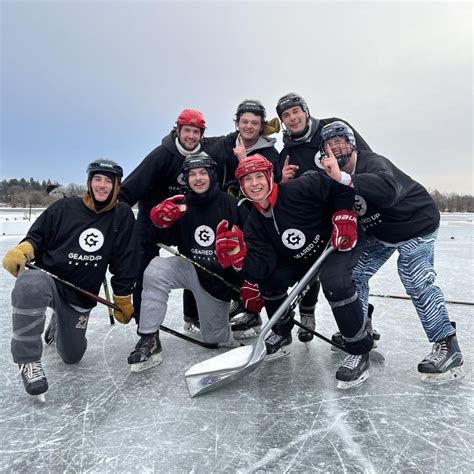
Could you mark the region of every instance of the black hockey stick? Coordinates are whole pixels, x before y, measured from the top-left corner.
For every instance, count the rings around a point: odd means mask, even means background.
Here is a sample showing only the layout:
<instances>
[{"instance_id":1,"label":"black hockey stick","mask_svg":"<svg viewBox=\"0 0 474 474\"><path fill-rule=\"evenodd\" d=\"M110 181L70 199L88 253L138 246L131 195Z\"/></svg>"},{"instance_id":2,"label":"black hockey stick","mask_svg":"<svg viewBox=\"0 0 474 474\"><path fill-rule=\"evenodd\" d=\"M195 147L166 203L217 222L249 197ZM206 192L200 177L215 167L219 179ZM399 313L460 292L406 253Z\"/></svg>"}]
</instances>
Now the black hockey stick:
<instances>
[{"instance_id":1,"label":"black hockey stick","mask_svg":"<svg viewBox=\"0 0 474 474\"><path fill-rule=\"evenodd\" d=\"M327 338L321 334L309 328L293 318L293 323L300 328L303 329L313 335L328 343L344 352L348 353L347 349L343 346L339 344L336 343L330 339Z\"/></svg>"},{"instance_id":2,"label":"black hockey stick","mask_svg":"<svg viewBox=\"0 0 474 474\"><path fill-rule=\"evenodd\" d=\"M111 302L110 293L108 284L107 279L107 277L104 277L104 283L103 281L104 290L107 301ZM108 307L108 312L109 316L110 324L113 325L115 324L115 320L113 316L113 312L111 307Z\"/></svg>"},{"instance_id":3,"label":"black hockey stick","mask_svg":"<svg viewBox=\"0 0 474 474\"><path fill-rule=\"evenodd\" d=\"M397 295L383 294L369 294L370 297L390 298L395 299L410 300L412 299L408 296ZM474 302L457 301L453 300L445 300L445 303L449 304L453 304L464 305L474 306Z\"/></svg>"},{"instance_id":4,"label":"black hockey stick","mask_svg":"<svg viewBox=\"0 0 474 474\"><path fill-rule=\"evenodd\" d=\"M240 295L240 288L226 281L224 278L208 269L204 266L198 263L184 255L178 251L167 245L162 243L156 244L161 248L176 256L183 258L189 261L197 268L201 270L218 280L226 286L232 289Z\"/></svg>"},{"instance_id":5,"label":"black hockey stick","mask_svg":"<svg viewBox=\"0 0 474 474\"><path fill-rule=\"evenodd\" d=\"M113 303L95 294L77 286L59 277L58 276L31 263L27 263L26 266L31 269L42 271L54 279L71 288L78 292L87 296L93 300L98 302L110 308L115 310L120 311L119 307ZM160 329L168 333L187 341L206 348L212 349L216 349L219 347L218 344L208 343L203 342L183 334L161 325Z\"/></svg>"}]
</instances>

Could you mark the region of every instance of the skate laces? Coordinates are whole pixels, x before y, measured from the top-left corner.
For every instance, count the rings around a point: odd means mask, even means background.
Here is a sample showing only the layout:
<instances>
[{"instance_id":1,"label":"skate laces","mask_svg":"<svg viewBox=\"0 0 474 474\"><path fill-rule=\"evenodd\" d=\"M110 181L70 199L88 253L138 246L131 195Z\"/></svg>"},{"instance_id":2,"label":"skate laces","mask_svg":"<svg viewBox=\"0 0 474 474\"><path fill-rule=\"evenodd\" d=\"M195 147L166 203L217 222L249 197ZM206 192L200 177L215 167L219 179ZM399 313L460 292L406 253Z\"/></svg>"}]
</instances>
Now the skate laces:
<instances>
[{"instance_id":1,"label":"skate laces","mask_svg":"<svg viewBox=\"0 0 474 474\"><path fill-rule=\"evenodd\" d=\"M448 352L447 342L443 341L442 342L438 342L434 343L432 350L432 351L426 358L426 360L436 363L444 359Z\"/></svg>"},{"instance_id":2,"label":"skate laces","mask_svg":"<svg viewBox=\"0 0 474 474\"><path fill-rule=\"evenodd\" d=\"M270 344L275 345L276 345L281 341L283 340L283 337L280 335L274 332L271 334L266 341L267 342Z\"/></svg>"},{"instance_id":3,"label":"skate laces","mask_svg":"<svg viewBox=\"0 0 474 474\"><path fill-rule=\"evenodd\" d=\"M33 362L20 365L20 371L25 378L28 383L31 383L40 380L44 378L44 372L42 366L41 361L36 361L38 362Z\"/></svg>"},{"instance_id":4,"label":"skate laces","mask_svg":"<svg viewBox=\"0 0 474 474\"><path fill-rule=\"evenodd\" d=\"M346 367L350 369L352 369L356 368L362 358L362 355L353 355L351 354L346 357L342 365L342 367Z\"/></svg>"}]
</instances>

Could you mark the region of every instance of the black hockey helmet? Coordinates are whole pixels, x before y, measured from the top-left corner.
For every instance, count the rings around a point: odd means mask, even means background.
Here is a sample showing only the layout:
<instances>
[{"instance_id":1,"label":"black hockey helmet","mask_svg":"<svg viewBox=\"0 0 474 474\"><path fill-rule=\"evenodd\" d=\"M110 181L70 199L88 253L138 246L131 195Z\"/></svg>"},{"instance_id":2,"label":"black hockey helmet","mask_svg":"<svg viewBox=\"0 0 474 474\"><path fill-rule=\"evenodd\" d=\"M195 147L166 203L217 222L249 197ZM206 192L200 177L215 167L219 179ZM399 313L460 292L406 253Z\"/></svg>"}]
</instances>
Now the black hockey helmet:
<instances>
[{"instance_id":1,"label":"black hockey helmet","mask_svg":"<svg viewBox=\"0 0 474 474\"><path fill-rule=\"evenodd\" d=\"M321 159L325 158L326 153L324 148L327 141L330 139L337 137L343 137L348 144L352 145L353 149L356 150L356 142L354 134L352 129L345 123L341 121L336 121L331 123L324 126L321 130L320 136L321 136L320 150L321 154ZM336 156L336 158L340 167L345 166L350 158L350 155L339 155L341 156Z\"/></svg>"},{"instance_id":2,"label":"black hockey helmet","mask_svg":"<svg viewBox=\"0 0 474 474\"><path fill-rule=\"evenodd\" d=\"M303 97L293 92L290 92L279 99L277 103L276 110L278 116L281 121L283 112L288 109L299 105L309 118L309 108L306 102Z\"/></svg>"},{"instance_id":3,"label":"black hockey helmet","mask_svg":"<svg viewBox=\"0 0 474 474\"><path fill-rule=\"evenodd\" d=\"M104 159L99 159L92 162L88 165L87 170L88 180L95 174L103 174L110 177L113 181L115 177L118 177L119 183L123 175L123 169L115 161Z\"/></svg>"},{"instance_id":4,"label":"black hockey helmet","mask_svg":"<svg viewBox=\"0 0 474 474\"><path fill-rule=\"evenodd\" d=\"M207 153L203 152L198 153L187 156L183 163L183 170L184 180L188 183L189 172L191 169L202 168L207 169L209 175L212 183L216 181L216 172L217 164Z\"/></svg>"},{"instance_id":5,"label":"black hockey helmet","mask_svg":"<svg viewBox=\"0 0 474 474\"><path fill-rule=\"evenodd\" d=\"M266 112L265 108L260 101L252 99L246 99L239 104L236 111L236 115L235 122L239 121L240 117L243 113L250 112L261 117L262 119L262 123L266 120Z\"/></svg>"}]
</instances>

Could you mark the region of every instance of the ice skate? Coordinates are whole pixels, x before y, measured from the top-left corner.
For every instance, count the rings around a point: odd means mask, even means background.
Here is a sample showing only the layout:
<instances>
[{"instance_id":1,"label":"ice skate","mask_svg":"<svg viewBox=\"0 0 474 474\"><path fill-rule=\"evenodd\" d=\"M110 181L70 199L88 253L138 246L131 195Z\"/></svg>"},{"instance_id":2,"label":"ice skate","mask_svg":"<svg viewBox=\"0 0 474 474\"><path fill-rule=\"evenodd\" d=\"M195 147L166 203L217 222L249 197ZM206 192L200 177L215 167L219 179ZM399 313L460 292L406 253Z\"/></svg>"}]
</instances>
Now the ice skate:
<instances>
[{"instance_id":1,"label":"ice skate","mask_svg":"<svg viewBox=\"0 0 474 474\"><path fill-rule=\"evenodd\" d=\"M338 369L336 373L336 379L338 380L337 387L339 389L347 389L359 385L369 377L368 369L370 365L369 358L369 353L361 355L347 355L342 365Z\"/></svg>"},{"instance_id":2,"label":"ice skate","mask_svg":"<svg viewBox=\"0 0 474 474\"><path fill-rule=\"evenodd\" d=\"M44 394L48 389L48 383L42 367L41 361L31 362L32 363L19 364L19 369L26 391L28 394L36 397L38 401L43 402L46 400Z\"/></svg>"},{"instance_id":3,"label":"ice skate","mask_svg":"<svg viewBox=\"0 0 474 474\"><path fill-rule=\"evenodd\" d=\"M313 315L308 315L302 314L301 316L300 314L301 320L301 324L302 324L310 329L314 331L315 329L315 316ZM304 342L309 342L313 339L314 335L302 328L298 328L297 334L299 341Z\"/></svg>"},{"instance_id":4,"label":"ice skate","mask_svg":"<svg viewBox=\"0 0 474 474\"><path fill-rule=\"evenodd\" d=\"M242 316L235 318L231 327L233 338L238 340L243 339L255 337L259 335L261 331L262 324L262 320L260 314L250 313L244 312Z\"/></svg>"},{"instance_id":5,"label":"ice skate","mask_svg":"<svg viewBox=\"0 0 474 474\"><path fill-rule=\"evenodd\" d=\"M132 372L139 372L153 367L159 365L162 361L161 353L162 349L158 333L147 335L142 335L135 348L128 357L128 363Z\"/></svg>"},{"instance_id":6,"label":"ice skate","mask_svg":"<svg viewBox=\"0 0 474 474\"><path fill-rule=\"evenodd\" d=\"M440 383L454 380L461 379L465 376L462 353L459 347L456 335L454 334L439 342L434 343L431 353L422 360L418 365L418 371L421 375L421 381L428 383Z\"/></svg>"},{"instance_id":7,"label":"ice skate","mask_svg":"<svg viewBox=\"0 0 474 474\"><path fill-rule=\"evenodd\" d=\"M372 322L372 315L375 307L371 304L369 304L368 311L367 328L368 332L373 336L374 342L373 349L377 348L377 341L380 340L380 334L377 330L373 329ZM345 346L345 342L341 332L337 332L332 335L331 340L337 344L342 345L340 346ZM340 349L336 347L331 345L331 350L336 351L340 351Z\"/></svg>"},{"instance_id":8,"label":"ice skate","mask_svg":"<svg viewBox=\"0 0 474 474\"><path fill-rule=\"evenodd\" d=\"M229 320L232 324L238 315L245 312L245 308L242 301L241 302L240 298L237 300L233 300L231 303L229 314Z\"/></svg>"},{"instance_id":9,"label":"ice skate","mask_svg":"<svg viewBox=\"0 0 474 474\"><path fill-rule=\"evenodd\" d=\"M271 360L279 358L291 353L290 346L292 342L292 337L291 332L284 335L278 334L272 331L269 337L265 341L266 346L267 354L266 360Z\"/></svg>"},{"instance_id":10,"label":"ice skate","mask_svg":"<svg viewBox=\"0 0 474 474\"><path fill-rule=\"evenodd\" d=\"M50 321L44 334L44 340L45 342L48 346L53 344L54 343L56 334L57 326L56 314L53 311Z\"/></svg>"},{"instance_id":11,"label":"ice skate","mask_svg":"<svg viewBox=\"0 0 474 474\"><path fill-rule=\"evenodd\" d=\"M184 320L184 328L183 326L184 331L190 334L199 339L201 336L200 328L200 324L198 319L193 319L185 317Z\"/></svg>"}]
</instances>

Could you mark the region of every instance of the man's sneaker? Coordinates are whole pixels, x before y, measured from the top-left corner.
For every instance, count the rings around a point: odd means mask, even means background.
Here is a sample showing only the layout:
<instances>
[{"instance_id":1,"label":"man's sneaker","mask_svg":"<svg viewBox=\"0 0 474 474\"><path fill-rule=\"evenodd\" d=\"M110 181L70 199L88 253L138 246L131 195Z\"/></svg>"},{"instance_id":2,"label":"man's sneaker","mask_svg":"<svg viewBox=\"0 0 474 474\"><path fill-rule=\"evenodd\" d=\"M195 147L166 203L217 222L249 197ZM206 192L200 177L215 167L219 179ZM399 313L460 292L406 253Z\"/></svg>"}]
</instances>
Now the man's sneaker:
<instances>
[{"instance_id":1,"label":"man's sneaker","mask_svg":"<svg viewBox=\"0 0 474 474\"><path fill-rule=\"evenodd\" d=\"M431 353L422 360L418 365L418 370L421 374L421 382L438 383L463 378L465 374L463 366L463 358L458 343L456 335L454 334L438 342L434 343Z\"/></svg>"},{"instance_id":2,"label":"man's sneaker","mask_svg":"<svg viewBox=\"0 0 474 474\"><path fill-rule=\"evenodd\" d=\"M301 319L301 324L314 331L315 331L315 318L314 314L312 315L307 315L304 314L300 315ZM302 328L298 328L297 334L299 341L304 342L310 342L313 338L313 334L309 332Z\"/></svg>"},{"instance_id":3,"label":"man's sneaker","mask_svg":"<svg viewBox=\"0 0 474 474\"><path fill-rule=\"evenodd\" d=\"M237 300L232 300L229 312L229 322L233 322L236 317L240 314L244 312L245 312L245 307L243 303L240 298Z\"/></svg>"},{"instance_id":4,"label":"man's sneaker","mask_svg":"<svg viewBox=\"0 0 474 474\"><path fill-rule=\"evenodd\" d=\"M361 355L347 355L342 365L338 369L336 373L336 379L338 380L337 389L347 389L359 385L369 377L368 369L370 365L369 358L369 353Z\"/></svg>"},{"instance_id":5,"label":"man's sneaker","mask_svg":"<svg viewBox=\"0 0 474 474\"><path fill-rule=\"evenodd\" d=\"M231 327L232 334L234 339L244 339L258 336L261 332L262 320L260 314L250 313L244 312L242 316L235 319Z\"/></svg>"},{"instance_id":6,"label":"man's sneaker","mask_svg":"<svg viewBox=\"0 0 474 474\"><path fill-rule=\"evenodd\" d=\"M373 329L372 322L372 315L375 307L371 304L369 304L368 311L368 317L366 325L368 332L373 336L374 342L373 349L377 347L377 343L376 341L380 340L380 334L377 330ZM332 335L331 340L337 344L341 345L341 346L345 347L345 340L340 332L337 332ZM331 350L335 351L339 351L340 349L336 347L331 345Z\"/></svg>"},{"instance_id":7,"label":"man's sneaker","mask_svg":"<svg viewBox=\"0 0 474 474\"><path fill-rule=\"evenodd\" d=\"M186 332L194 336L199 338L201 336L200 325L199 320L189 320L187 321L185 320L183 328L185 332Z\"/></svg>"},{"instance_id":8,"label":"man's sneaker","mask_svg":"<svg viewBox=\"0 0 474 474\"><path fill-rule=\"evenodd\" d=\"M269 337L265 341L266 348L267 352L267 360L271 360L287 355L291 352L289 346L292 342L292 338L291 331L284 335L281 335L272 331Z\"/></svg>"},{"instance_id":9,"label":"man's sneaker","mask_svg":"<svg viewBox=\"0 0 474 474\"><path fill-rule=\"evenodd\" d=\"M40 395L44 393L48 390L48 383L42 367L41 361L32 362L23 364L19 364L19 370L27 393L35 396Z\"/></svg>"},{"instance_id":10,"label":"man's sneaker","mask_svg":"<svg viewBox=\"0 0 474 474\"><path fill-rule=\"evenodd\" d=\"M130 354L128 357L128 363L132 372L139 372L150 368L160 364L162 360L161 354L162 350L161 344L159 338L159 332L147 335L141 333L141 338L137 343L134 350Z\"/></svg>"},{"instance_id":11,"label":"man's sneaker","mask_svg":"<svg viewBox=\"0 0 474 474\"><path fill-rule=\"evenodd\" d=\"M50 321L46 330L44 334L44 340L47 345L52 345L55 340L56 333L57 329L57 319L56 314L57 313L53 312Z\"/></svg>"}]
</instances>

